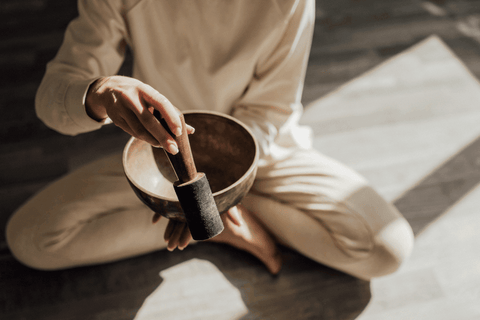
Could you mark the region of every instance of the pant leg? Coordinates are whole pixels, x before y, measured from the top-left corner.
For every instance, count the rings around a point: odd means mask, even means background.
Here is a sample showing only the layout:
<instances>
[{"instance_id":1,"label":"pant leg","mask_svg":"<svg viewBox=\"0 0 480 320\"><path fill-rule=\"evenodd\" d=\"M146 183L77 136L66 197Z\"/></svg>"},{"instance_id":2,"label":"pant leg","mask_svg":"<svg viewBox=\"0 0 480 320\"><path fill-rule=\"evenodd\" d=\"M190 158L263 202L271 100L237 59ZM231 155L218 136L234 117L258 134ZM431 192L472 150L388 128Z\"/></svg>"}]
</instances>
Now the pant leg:
<instances>
[{"instance_id":1,"label":"pant leg","mask_svg":"<svg viewBox=\"0 0 480 320\"><path fill-rule=\"evenodd\" d=\"M368 184L366 180L351 169L313 150L300 150L289 158L258 170L257 178L251 192L242 203L255 214L280 241L307 256L321 263L363 279L384 275L395 271L409 255L413 246L413 233L408 223L397 210L378 195Z\"/></svg>"},{"instance_id":2,"label":"pant leg","mask_svg":"<svg viewBox=\"0 0 480 320\"><path fill-rule=\"evenodd\" d=\"M411 250L413 239L409 225L393 207L384 201L353 171L313 151L301 151L290 158L266 168L260 168L252 191L242 202L258 216L279 240L318 262L362 278L368 278L393 272L408 255ZM57 269L112 261L166 248L162 237L168 220L162 218L156 226L151 224L152 212L137 199L124 177L120 155L114 155L88 165L56 181L33 197L13 215L7 226L7 241L12 252L21 262L32 267L42 269Z\"/></svg>"},{"instance_id":3,"label":"pant leg","mask_svg":"<svg viewBox=\"0 0 480 320\"><path fill-rule=\"evenodd\" d=\"M151 221L153 214L136 196L125 178L121 161L121 154L115 154L85 166L52 183L33 197L14 213L8 223L6 232L7 242L14 256L25 265L40 269L56 269L107 262L146 253L167 247L162 237L168 220L163 218L154 226Z\"/></svg>"}]
</instances>

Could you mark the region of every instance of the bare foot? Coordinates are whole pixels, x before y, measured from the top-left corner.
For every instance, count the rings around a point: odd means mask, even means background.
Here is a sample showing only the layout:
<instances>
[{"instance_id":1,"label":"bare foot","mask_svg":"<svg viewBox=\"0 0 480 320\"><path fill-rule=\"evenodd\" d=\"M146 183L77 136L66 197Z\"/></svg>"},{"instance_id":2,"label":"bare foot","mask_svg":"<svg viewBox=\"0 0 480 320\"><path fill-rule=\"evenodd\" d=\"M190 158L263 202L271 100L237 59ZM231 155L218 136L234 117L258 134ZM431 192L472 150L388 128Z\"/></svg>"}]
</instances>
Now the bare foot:
<instances>
[{"instance_id":1,"label":"bare foot","mask_svg":"<svg viewBox=\"0 0 480 320\"><path fill-rule=\"evenodd\" d=\"M247 251L252 254L264 263L271 274L276 274L280 271L282 262L278 249L272 236L266 230L245 207L238 205L222 215L222 219L225 228L223 232L209 241L228 244L241 250Z\"/></svg>"}]
</instances>

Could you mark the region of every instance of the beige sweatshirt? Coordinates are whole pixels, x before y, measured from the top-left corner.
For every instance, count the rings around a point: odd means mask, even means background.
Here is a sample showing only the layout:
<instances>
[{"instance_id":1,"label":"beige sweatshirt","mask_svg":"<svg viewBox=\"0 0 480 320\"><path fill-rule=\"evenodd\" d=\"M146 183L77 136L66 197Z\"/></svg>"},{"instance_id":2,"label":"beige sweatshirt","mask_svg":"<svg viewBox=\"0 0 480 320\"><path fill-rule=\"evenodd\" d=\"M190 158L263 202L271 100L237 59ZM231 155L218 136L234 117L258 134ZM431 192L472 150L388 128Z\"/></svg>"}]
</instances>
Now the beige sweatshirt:
<instances>
[{"instance_id":1,"label":"beige sweatshirt","mask_svg":"<svg viewBox=\"0 0 480 320\"><path fill-rule=\"evenodd\" d=\"M314 26L315 8L314 0L83 0L79 3L79 17L72 21L66 31L64 41L56 57L49 63L36 97L36 109L38 117L48 126L64 134L74 135L98 129L106 123L100 123L87 116L85 109L85 96L89 85L98 77L116 74L123 61L126 44L132 48L134 60L133 76L155 88L181 110L212 110L230 114L242 121L252 129L259 143L263 162L284 157L296 147L311 147L309 128L297 126L302 112L301 97Z\"/></svg>"}]
</instances>

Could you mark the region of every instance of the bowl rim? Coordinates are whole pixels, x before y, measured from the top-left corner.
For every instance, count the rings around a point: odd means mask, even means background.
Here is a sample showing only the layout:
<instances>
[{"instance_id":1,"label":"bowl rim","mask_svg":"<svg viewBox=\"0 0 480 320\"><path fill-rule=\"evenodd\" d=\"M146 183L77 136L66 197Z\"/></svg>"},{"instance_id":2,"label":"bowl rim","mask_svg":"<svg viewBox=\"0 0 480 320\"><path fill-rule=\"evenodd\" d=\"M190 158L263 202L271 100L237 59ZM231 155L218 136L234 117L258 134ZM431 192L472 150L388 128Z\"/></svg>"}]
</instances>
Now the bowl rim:
<instances>
[{"instance_id":1,"label":"bowl rim","mask_svg":"<svg viewBox=\"0 0 480 320\"><path fill-rule=\"evenodd\" d=\"M226 193L246 179L251 173L257 169L259 158L259 146L256 138L250 128L247 127L244 123L230 115L215 111L207 110L187 110L181 112L184 114L208 114L221 117L226 118L240 125L243 129L247 131L252 138L255 148L255 152L254 159L251 165L245 173L234 183L228 187L213 193L214 197L221 194ZM138 185L134 179L130 175L126 170L127 152L133 143L137 140L139 140L144 143L148 144L147 142L143 141L132 136L125 145L122 156L122 162L123 170L129 182L133 184L137 188L143 192L151 197L157 198L163 200L173 202L178 202L178 199L169 198L155 194Z\"/></svg>"}]
</instances>

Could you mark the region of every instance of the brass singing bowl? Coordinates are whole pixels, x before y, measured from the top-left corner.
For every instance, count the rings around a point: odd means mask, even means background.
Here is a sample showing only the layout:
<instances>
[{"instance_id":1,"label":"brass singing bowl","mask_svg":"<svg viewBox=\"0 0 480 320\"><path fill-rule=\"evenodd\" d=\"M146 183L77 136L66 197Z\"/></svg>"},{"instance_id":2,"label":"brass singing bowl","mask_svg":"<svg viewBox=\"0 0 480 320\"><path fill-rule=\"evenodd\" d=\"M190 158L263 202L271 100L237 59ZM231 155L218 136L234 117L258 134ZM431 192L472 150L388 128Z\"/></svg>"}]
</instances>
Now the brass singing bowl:
<instances>
[{"instance_id":1,"label":"brass singing bowl","mask_svg":"<svg viewBox=\"0 0 480 320\"><path fill-rule=\"evenodd\" d=\"M259 156L258 145L250 130L242 123L233 117L215 112L203 111L192 111L184 113L186 123L194 127L196 131L189 138L193 156L197 171L205 173L209 182L219 212L223 213L240 202L250 189L255 178ZM140 200L154 211L169 219L185 221L185 217L173 187L173 183L177 178L163 149L153 147L146 142L132 137L125 146L122 159L125 174L132 188Z\"/></svg>"}]
</instances>

